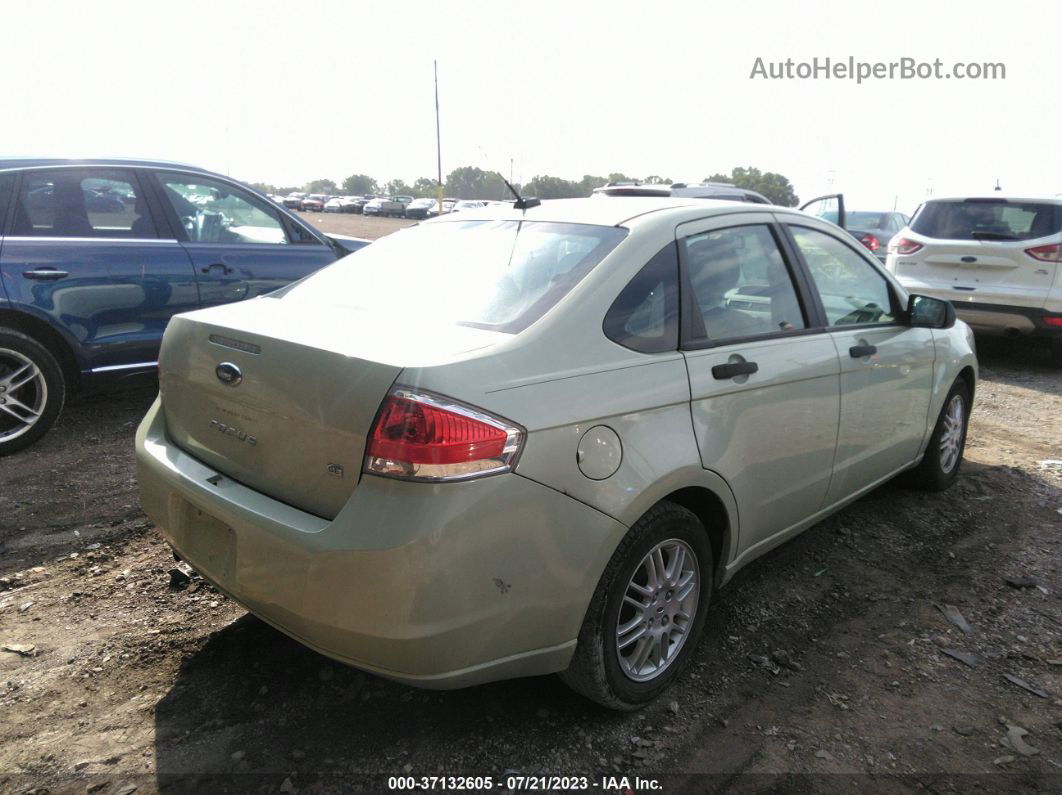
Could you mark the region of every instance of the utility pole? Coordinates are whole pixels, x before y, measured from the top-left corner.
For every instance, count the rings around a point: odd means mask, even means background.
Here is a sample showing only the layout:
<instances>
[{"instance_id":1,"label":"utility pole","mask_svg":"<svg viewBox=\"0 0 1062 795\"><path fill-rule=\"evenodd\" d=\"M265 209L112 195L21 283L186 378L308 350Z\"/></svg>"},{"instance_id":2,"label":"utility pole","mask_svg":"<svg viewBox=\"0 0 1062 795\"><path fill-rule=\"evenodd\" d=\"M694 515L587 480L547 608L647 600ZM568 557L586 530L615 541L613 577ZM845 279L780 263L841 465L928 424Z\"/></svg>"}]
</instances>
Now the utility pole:
<instances>
[{"instance_id":1,"label":"utility pole","mask_svg":"<svg viewBox=\"0 0 1062 795\"><path fill-rule=\"evenodd\" d=\"M434 60L435 94L436 126L437 140L437 214L442 214L443 198L443 190L441 160L441 141L438 90L438 83L437 60Z\"/></svg>"}]
</instances>

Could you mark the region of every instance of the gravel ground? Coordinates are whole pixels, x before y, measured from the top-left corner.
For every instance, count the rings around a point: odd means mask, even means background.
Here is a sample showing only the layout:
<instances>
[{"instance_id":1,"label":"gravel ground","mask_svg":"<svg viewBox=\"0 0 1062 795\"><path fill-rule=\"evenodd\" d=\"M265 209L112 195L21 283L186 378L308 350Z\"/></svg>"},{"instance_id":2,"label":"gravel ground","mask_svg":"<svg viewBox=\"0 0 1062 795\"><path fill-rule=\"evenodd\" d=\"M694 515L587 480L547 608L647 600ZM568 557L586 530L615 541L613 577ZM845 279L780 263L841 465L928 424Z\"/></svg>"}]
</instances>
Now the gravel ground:
<instances>
[{"instance_id":1,"label":"gravel ground","mask_svg":"<svg viewBox=\"0 0 1062 795\"><path fill-rule=\"evenodd\" d=\"M983 340L982 372L961 479L945 494L927 495L887 485L747 568L715 598L694 663L664 700L636 714L609 714L576 697L552 676L444 693L419 691L338 666L276 632L197 580L170 582L175 560L138 506L132 452L133 430L155 395L152 386L74 401L43 443L0 462L0 647L0 697L0 792L295 791L386 791L388 775L588 775L590 788L621 792L606 776L657 779L665 791L760 790L1059 790L1062 786L1062 537L1062 467L1045 462L1062 459L1062 373L1038 350ZM364 218L344 215L345 233L366 235Z\"/></svg>"}]
</instances>

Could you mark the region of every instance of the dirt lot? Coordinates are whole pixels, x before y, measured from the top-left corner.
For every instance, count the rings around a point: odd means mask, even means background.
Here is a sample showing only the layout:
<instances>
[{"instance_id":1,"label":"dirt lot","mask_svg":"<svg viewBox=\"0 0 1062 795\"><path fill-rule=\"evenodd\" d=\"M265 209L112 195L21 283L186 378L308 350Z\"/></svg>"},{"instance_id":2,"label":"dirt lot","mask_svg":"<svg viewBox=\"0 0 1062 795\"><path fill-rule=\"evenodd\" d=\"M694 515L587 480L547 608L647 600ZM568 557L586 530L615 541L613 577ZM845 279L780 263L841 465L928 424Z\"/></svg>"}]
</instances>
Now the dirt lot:
<instances>
[{"instance_id":1,"label":"dirt lot","mask_svg":"<svg viewBox=\"0 0 1062 795\"><path fill-rule=\"evenodd\" d=\"M1039 351L982 340L982 373L961 480L945 495L923 495L890 484L747 568L715 599L695 662L666 699L637 714L608 714L573 695L553 676L445 693L418 691L335 665L274 631L198 581L170 585L174 558L137 506L132 433L154 396L152 386L74 401L57 427L36 447L0 462L0 643L21 651L0 651L0 788L1 792L306 791L386 790L388 775L584 774L598 790L606 774L658 779L666 791L743 790L1058 790L1062 785L1062 467L1046 462L1062 458L1062 373ZM403 222L331 215L317 221L326 230L372 237ZM970 626L965 635L943 611L957 610Z\"/></svg>"}]
</instances>

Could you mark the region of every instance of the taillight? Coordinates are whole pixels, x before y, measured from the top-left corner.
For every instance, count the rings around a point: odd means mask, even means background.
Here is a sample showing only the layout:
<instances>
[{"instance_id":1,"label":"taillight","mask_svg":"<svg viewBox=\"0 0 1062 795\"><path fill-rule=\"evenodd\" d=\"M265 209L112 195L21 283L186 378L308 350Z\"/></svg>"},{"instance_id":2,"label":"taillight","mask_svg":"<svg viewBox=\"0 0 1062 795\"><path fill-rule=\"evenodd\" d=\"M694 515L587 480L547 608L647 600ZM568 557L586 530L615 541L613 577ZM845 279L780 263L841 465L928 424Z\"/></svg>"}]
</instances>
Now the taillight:
<instances>
[{"instance_id":1,"label":"taillight","mask_svg":"<svg viewBox=\"0 0 1062 795\"><path fill-rule=\"evenodd\" d=\"M1046 325L1054 327L1062 327L1062 315L1057 315L1055 316L1043 316L1043 320Z\"/></svg>"},{"instance_id":2,"label":"taillight","mask_svg":"<svg viewBox=\"0 0 1062 795\"><path fill-rule=\"evenodd\" d=\"M1024 251L1029 255L1038 260L1053 263L1062 263L1062 243L1054 243L1027 249Z\"/></svg>"},{"instance_id":3,"label":"taillight","mask_svg":"<svg viewBox=\"0 0 1062 795\"><path fill-rule=\"evenodd\" d=\"M526 435L522 429L504 420L444 397L403 387L395 387L384 400L368 438L364 466L364 472L403 479L432 481L461 480L510 471Z\"/></svg>"},{"instance_id":4,"label":"taillight","mask_svg":"<svg viewBox=\"0 0 1062 795\"><path fill-rule=\"evenodd\" d=\"M874 234L867 233L860 238L860 242L869 250L872 252L876 252L881 247L879 239Z\"/></svg>"},{"instance_id":5,"label":"taillight","mask_svg":"<svg viewBox=\"0 0 1062 795\"><path fill-rule=\"evenodd\" d=\"M900 238L895 238L888 244L887 252L902 255L908 255L916 252L923 248L923 245L914 241L902 237Z\"/></svg>"}]
</instances>

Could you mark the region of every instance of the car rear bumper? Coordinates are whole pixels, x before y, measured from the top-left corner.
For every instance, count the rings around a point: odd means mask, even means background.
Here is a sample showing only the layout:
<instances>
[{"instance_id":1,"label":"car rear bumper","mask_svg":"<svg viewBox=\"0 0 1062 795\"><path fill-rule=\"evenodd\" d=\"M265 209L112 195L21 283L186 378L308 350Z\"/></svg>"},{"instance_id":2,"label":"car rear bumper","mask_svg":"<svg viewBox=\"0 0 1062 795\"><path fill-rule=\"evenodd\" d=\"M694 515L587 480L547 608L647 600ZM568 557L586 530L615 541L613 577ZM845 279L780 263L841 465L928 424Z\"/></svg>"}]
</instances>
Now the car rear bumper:
<instances>
[{"instance_id":1,"label":"car rear bumper","mask_svg":"<svg viewBox=\"0 0 1062 795\"><path fill-rule=\"evenodd\" d=\"M339 661L415 686L443 689L563 670L569 662L581 624L599 575L626 528L609 517L553 490L513 473L450 484L419 484L365 475L341 513L332 522L301 511L223 477L169 442L160 403L156 401L137 432L136 449L142 505L176 552L209 581L259 617L308 646Z\"/></svg>"},{"instance_id":2,"label":"car rear bumper","mask_svg":"<svg viewBox=\"0 0 1062 795\"><path fill-rule=\"evenodd\" d=\"M957 315L977 332L1001 334L1015 336L1062 337L1062 325L1050 325L1047 319L1062 318L1062 314L1051 313L1046 310L1020 306L974 302L954 302Z\"/></svg>"}]
</instances>

